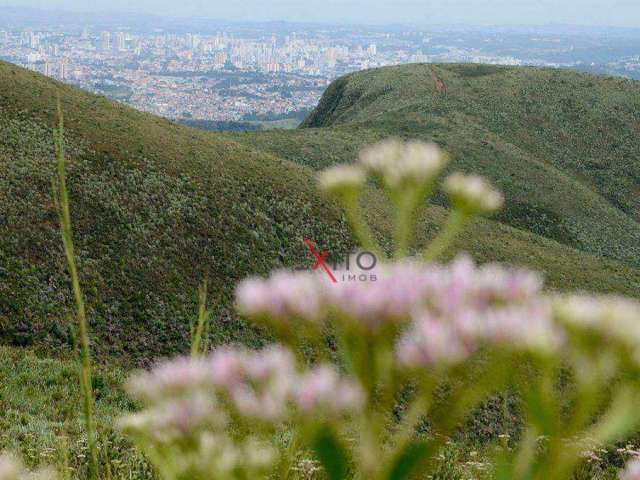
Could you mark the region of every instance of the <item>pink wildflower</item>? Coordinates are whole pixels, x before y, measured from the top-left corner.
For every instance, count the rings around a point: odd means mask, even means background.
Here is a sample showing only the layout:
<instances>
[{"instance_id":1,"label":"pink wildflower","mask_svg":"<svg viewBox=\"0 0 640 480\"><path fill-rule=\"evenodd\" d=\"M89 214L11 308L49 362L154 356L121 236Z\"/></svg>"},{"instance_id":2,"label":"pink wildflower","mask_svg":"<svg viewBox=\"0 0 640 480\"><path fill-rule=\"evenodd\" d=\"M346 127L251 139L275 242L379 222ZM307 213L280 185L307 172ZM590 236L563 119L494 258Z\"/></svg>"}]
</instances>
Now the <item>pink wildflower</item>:
<instances>
[{"instance_id":1,"label":"pink wildflower","mask_svg":"<svg viewBox=\"0 0 640 480\"><path fill-rule=\"evenodd\" d=\"M341 378L339 373L331 366L323 365L299 377L292 393L294 404L302 411L308 414L316 410L326 410L338 413L352 411L362 405L364 398L364 393L362 389L357 383Z\"/></svg>"},{"instance_id":2,"label":"pink wildflower","mask_svg":"<svg viewBox=\"0 0 640 480\"><path fill-rule=\"evenodd\" d=\"M435 319L426 314L412 324L411 328L402 336L397 345L396 350L399 362L402 366L410 368L453 364L466 360L474 349L474 344L466 342L454 326L439 319Z\"/></svg>"},{"instance_id":3,"label":"pink wildflower","mask_svg":"<svg viewBox=\"0 0 640 480\"><path fill-rule=\"evenodd\" d=\"M636 458L627 463L624 471L620 475L620 480L640 480L640 459Z\"/></svg>"},{"instance_id":4,"label":"pink wildflower","mask_svg":"<svg viewBox=\"0 0 640 480\"><path fill-rule=\"evenodd\" d=\"M145 372L134 376L128 381L127 390L136 397L151 400L157 400L169 396L178 396L208 385L209 375L205 362L187 357L181 357L176 359L162 363L150 372Z\"/></svg>"},{"instance_id":5,"label":"pink wildflower","mask_svg":"<svg viewBox=\"0 0 640 480\"><path fill-rule=\"evenodd\" d=\"M241 313L251 317L270 317L274 319L287 322L293 319L316 321L320 321L324 319L326 311L322 298L322 293L316 278L308 272L301 272L297 273L281 271L276 273L266 280L254 278L243 281L238 287L236 292L237 304Z\"/></svg>"}]
</instances>

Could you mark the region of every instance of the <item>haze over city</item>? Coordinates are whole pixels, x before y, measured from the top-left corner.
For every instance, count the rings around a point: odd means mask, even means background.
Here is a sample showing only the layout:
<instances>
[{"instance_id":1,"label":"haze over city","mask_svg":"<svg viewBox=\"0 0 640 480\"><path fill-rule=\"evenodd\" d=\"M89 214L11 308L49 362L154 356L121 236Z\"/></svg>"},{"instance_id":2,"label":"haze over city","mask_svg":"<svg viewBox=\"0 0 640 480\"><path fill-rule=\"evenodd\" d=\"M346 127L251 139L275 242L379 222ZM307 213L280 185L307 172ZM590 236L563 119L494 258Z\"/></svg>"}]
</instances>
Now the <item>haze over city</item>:
<instances>
[{"instance_id":1,"label":"haze over city","mask_svg":"<svg viewBox=\"0 0 640 480\"><path fill-rule=\"evenodd\" d=\"M503 16L487 16L480 3L470 0L449 3L438 8L410 1L398 4L392 13L383 2L332 1L322 7L316 2L271 2L268 9L260 8L251 0L242 6L185 0L178 11L175 2L161 0L153 10L149 1L144 0L128 5L118 0L88 4L70 0L40 2L23 0L20 7L0 6L0 59L158 115L202 127L246 130L268 126L295 127L315 106L331 81L344 74L378 67L416 63L476 63L500 65L568 68L640 79L640 30L611 27L577 26L599 10L593 2L571 2L581 14L573 17L574 26L556 24L539 26L480 26L482 22L546 21L541 7L552 2L529 4L519 2L502 5L496 0L491 0L484 7ZM639 16L630 15L640 7L619 1L619 8L606 9L611 18L626 12L630 22ZM203 16L184 16L199 10ZM385 22L367 26L366 21ZM269 18L288 22L266 22ZM411 26L397 23L411 20ZM444 25L426 25L440 21ZM466 21L476 26L459 24Z\"/></svg>"},{"instance_id":2,"label":"haze over city","mask_svg":"<svg viewBox=\"0 0 640 480\"><path fill-rule=\"evenodd\" d=\"M380 0L309 0L304 2L296 0L272 0L267 2L256 0L237 2L194 0L177 1L173 0L98 0L89 3L81 0L0 0L0 6L13 6L91 12L129 12L173 16L194 16L230 20L316 22L349 23L407 23L424 25L434 24L505 25L558 24L640 27L640 3L633 0L614 0L604 3L599 0L541 0L534 2L518 0L457 0L444 2L429 0L407 0L392 2Z\"/></svg>"}]
</instances>

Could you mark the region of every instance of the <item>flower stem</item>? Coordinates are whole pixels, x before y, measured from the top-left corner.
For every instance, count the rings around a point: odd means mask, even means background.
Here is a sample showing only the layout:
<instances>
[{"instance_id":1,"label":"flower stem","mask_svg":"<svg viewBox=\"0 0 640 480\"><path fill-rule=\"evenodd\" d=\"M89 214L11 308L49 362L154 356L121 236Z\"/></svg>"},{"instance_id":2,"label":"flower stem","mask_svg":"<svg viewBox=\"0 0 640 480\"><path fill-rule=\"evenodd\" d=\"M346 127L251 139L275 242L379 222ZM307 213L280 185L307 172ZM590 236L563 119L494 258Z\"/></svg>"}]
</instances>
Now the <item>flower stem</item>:
<instances>
[{"instance_id":1,"label":"flower stem","mask_svg":"<svg viewBox=\"0 0 640 480\"><path fill-rule=\"evenodd\" d=\"M345 199L344 204L347 219L352 228L357 241L360 243L361 247L375 255L378 260L384 259L386 257L381 248L375 240L369 226L365 221L363 212L359 204L357 195L356 196Z\"/></svg>"},{"instance_id":2,"label":"flower stem","mask_svg":"<svg viewBox=\"0 0 640 480\"><path fill-rule=\"evenodd\" d=\"M193 333L191 352L191 357L197 357L202 353L201 351L202 337L208 320L210 316L210 313L207 309L207 294L208 280L205 276L203 283L199 289L199 303L197 324Z\"/></svg>"},{"instance_id":3,"label":"flower stem","mask_svg":"<svg viewBox=\"0 0 640 480\"><path fill-rule=\"evenodd\" d=\"M450 215L448 220L442 230L426 249L423 254L423 260L427 262L432 262L438 259L453 242L455 238L464 228L468 222L469 216L455 209Z\"/></svg>"},{"instance_id":4,"label":"flower stem","mask_svg":"<svg viewBox=\"0 0 640 480\"><path fill-rule=\"evenodd\" d=\"M94 423L93 412L95 402L92 387L91 362L90 352L89 331L84 300L79 280L73 244L69 201L66 183L64 146L64 121L60 102L58 99L58 108L59 126L54 135L57 164L57 182L54 181L54 200L58 211L61 235L66 256L77 312L77 317L79 328L81 369L80 382L83 395L83 406L89 453L89 478L98 479L98 461L96 435Z\"/></svg>"},{"instance_id":5,"label":"flower stem","mask_svg":"<svg viewBox=\"0 0 640 480\"><path fill-rule=\"evenodd\" d=\"M413 194L407 194L399 200L397 219L394 238L395 248L395 253L394 255L396 259L401 259L407 256L410 236L414 226L415 210L415 200Z\"/></svg>"}]
</instances>

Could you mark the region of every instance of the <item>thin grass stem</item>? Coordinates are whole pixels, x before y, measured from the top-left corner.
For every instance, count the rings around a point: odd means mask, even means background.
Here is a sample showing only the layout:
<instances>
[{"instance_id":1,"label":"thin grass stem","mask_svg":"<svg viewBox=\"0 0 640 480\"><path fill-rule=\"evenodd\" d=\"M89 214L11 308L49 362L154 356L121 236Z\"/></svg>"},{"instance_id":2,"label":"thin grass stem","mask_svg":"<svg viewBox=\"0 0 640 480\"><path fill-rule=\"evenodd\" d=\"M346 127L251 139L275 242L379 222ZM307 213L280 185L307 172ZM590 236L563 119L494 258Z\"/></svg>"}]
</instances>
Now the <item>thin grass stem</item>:
<instances>
[{"instance_id":1,"label":"thin grass stem","mask_svg":"<svg viewBox=\"0 0 640 480\"><path fill-rule=\"evenodd\" d=\"M79 331L80 357L80 382L83 400L83 409L89 452L89 479L94 480L98 478L98 465L97 442L94 415L95 402L92 387L91 359L88 321L87 321L85 304L80 284L73 244L69 197L66 182L64 142L64 119L60 102L58 99L58 118L59 124L54 133L55 149L57 164L57 178L54 182L54 199L58 212L60 227L76 308L76 313Z\"/></svg>"}]
</instances>

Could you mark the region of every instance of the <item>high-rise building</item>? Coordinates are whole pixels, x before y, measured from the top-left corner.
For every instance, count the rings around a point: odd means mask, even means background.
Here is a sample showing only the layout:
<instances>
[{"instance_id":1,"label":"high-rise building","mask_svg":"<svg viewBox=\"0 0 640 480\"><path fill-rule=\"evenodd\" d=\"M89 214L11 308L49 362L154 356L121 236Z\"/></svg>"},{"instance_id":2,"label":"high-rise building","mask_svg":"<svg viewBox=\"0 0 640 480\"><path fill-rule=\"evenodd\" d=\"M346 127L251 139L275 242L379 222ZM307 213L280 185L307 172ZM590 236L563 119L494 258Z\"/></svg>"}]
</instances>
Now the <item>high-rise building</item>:
<instances>
[{"instance_id":1,"label":"high-rise building","mask_svg":"<svg viewBox=\"0 0 640 480\"><path fill-rule=\"evenodd\" d=\"M42 61L42 55L39 53L29 53L27 56L27 62L31 64L33 64Z\"/></svg>"},{"instance_id":2,"label":"high-rise building","mask_svg":"<svg viewBox=\"0 0 640 480\"><path fill-rule=\"evenodd\" d=\"M59 64L59 78L60 80L64 80L66 79L68 74L67 69L68 71L67 65L65 61L61 61Z\"/></svg>"},{"instance_id":3,"label":"high-rise building","mask_svg":"<svg viewBox=\"0 0 640 480\"><path fill-rule=\"evenodd\" d=\"M100 43L101 49L107 51L111 49L111 36L110 32L105 31L101 33L101 38L100 36L101 41Z\"/></svg>"},{"instance_id":4,"label":"high-rise building","mask_svg":"<svg viewBox=\"0 0 640 480\"><path fill-rule=\"evenodd\" d=\"M276 73L280 71L280 66L277 62L266 63L264 70L265 68L266 72L272 73Z\"/></svg>"},{"instance_id":5,"label":"high-rise building","mask_svg":"<svg viewBox=\"0 0 640 480\"><path fill-rule=\"evenodd\" d=\"M20 45L29 45L30 37L32 32L29 30L24 30L26 31L22 31L20 35Z\"/></svg>"},{"instance_id":6,"label":"high-rise building","mask_svg":"<svg viewBox=\"0 0 640 480\"><path fill-rule=\"evenodd\" d=\"M324 58L325 62L328 66L333 67L336 65L337 61L337 52L335 48L331 47L326 50Z\"/></svg>"},{"instance_id":7,"label":"high-rise building","mask_svg":"<svg viewBox=\"0 0 640 480\"><path fill-rule=\"evenodd\" d=\"M44 75L47 76L51 77L53 74L53 66L50 62L46 62L44 66Z\"/></svg>"},{"instance_id":8,"label":"high-rise building","mask_svg":"<svg viewBox=\"0 0 640 480\"><path fill-rule=\"evenodd\" d=\"M0 32L0 43L7 43L9 39L9 37L8 32L7 32L3 30L1 31Z\"/></svg>"},{"instance_id":9,"label":"high-rise building","mask_svg":"<svg viewBox=\"0 0 640 480\"><path fill-rule=\"evenodd\" d=\"M227 56L225 52L221 52L219 51L214 54L214 63L215 67L220 68L224 67L224 66L227 61Z\"/></svg>"},{"instance_id":10,"label":"high-rise building","mask_svg":"<svg viewBox=\"0 0 640 480\"><path fill-rule=\"evenodd\" d=\"M375 43L371 43L368 48L368 53L373 56L377 55L377 46Z\"/></svg>"},{"instance_id":11,"label":"high-rise building","mask_svg":"<svg viewBox=\"0 0 640 480\"><path fill-rule=\"evenodd\" d=\"M35 49L39 48L40 43L40 39L38 34L33 32L31 32L29 36L29 44L30 48Z\"/></svg>"},{"instance_id":12,"label":"high-rise building","mask_svg":"<svg viewBox=\"0 0 640 480\"><path fill-rule=\"evenodd\" d=\"M119 51L125 51L126 49L126 34L123 32L118 32L116 35L116 46Z\"/></svg>"},{"instance_id":13,"label":"high-rise building","mask_svg":"<svg viewBox=\"0 0 640 480\"><path fill-rule=\"evenodd\" d=\"M185 37L185 44L188 49L194 50L198 48L198 47L201 43L201 39L199 35L195 34L187 33Z\"/></svg>"}]
</instances>

